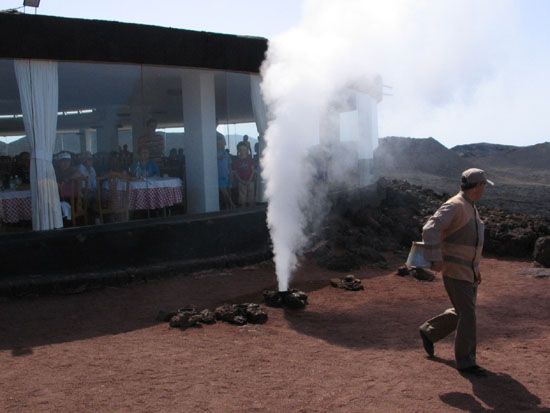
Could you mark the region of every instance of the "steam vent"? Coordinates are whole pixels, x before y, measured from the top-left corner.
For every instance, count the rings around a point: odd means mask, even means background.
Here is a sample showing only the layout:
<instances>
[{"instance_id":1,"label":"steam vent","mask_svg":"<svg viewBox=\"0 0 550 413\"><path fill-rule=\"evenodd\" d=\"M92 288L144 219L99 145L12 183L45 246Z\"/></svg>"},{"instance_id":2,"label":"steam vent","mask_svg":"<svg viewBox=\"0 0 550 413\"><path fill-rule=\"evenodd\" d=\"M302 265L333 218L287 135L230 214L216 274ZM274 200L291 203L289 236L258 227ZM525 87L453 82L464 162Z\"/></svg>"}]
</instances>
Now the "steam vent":
<instances>
[{"instance_id":1,"label":"steam vent","mask_svg":"<svg viewBox=\"0 0 550 413\"><path fill-rule=\"evenodd\" d=\"M282 307L292 309L303 309L308 303L308 298L306 294L302 291L295 289L291 289L287 291L268 290L264 290L263 294L266 305L279 308Z\"/></svg>"}]
</instances>

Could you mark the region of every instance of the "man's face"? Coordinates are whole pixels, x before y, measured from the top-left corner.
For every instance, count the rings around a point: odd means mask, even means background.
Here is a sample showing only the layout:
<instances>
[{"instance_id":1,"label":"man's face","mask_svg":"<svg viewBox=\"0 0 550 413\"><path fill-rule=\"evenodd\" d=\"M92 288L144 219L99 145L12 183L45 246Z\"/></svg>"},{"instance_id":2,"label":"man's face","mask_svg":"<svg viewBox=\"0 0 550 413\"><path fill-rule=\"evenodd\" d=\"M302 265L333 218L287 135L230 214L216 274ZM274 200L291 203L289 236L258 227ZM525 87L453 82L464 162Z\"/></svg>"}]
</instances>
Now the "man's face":
<instances>
[{"instance_id":1,"label":"man's face","mask_svg":"<svg viewBox=\"0 0 550 413\"><path fill-rule=\"evenodd\" d=\"M149 157L149 151L145 149L143 149L140 153L140 160L144 162L148 161Z\"/></svg>"},{"instance_id":2,"label":"man's face","mask_svg":"<svg viewBox=\"0 0 550 413\"><path fill-rule=\"evenodd\" d=\"M70 159L60 159L58 164L60 169L63 170L67 170L70 166L71 162Z\"/></svg>"},{"instance_id":3,"label":"man's face","mask_svg":"<svg viewBox=\"0 0 550 413\"><path fill-rule=\"evenodd\" d=\"M480 183L470 191L470 198L474 201L479 201L482 197L485 191L486 185L486 183Z\"/></svg>"}]
</instances>

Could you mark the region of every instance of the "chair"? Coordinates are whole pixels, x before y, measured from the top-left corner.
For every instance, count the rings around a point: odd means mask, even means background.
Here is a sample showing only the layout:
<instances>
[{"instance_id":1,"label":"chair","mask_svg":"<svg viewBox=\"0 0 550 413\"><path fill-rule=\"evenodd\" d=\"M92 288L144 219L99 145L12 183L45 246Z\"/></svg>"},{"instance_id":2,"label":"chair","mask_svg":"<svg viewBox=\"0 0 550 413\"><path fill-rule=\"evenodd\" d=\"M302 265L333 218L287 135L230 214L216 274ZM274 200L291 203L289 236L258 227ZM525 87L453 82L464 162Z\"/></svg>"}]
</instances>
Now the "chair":
<instances>
[{"instance_id":1,"label":"chair","mask_svg":"<svg viewBox=\"0 0 550 413\"><path fill-rule=\"evenodd\" d=\"M77 178L73 178L59 185L59 191L61 200L64 200L69 202L71 209L71 225L76 227L78 218L83 218L84 225L87 225L88 211L88 177L79 177ZM62 197L65 193L65 198Z\"/></svg>"},{"instance_id":2,"label":"chair","mask_svg":"<svg viewBox=\"0 0 550 413\"><path fill-rule=\"evenodd\" d=\"M83 217L84 225L87 225L88 217L88 204L89 184L88 177L79 177L71 179L71 183L73 188L71 200L72 218L72 225L76 226L77 219Z\"/></svg>"},{"instance_id":3,"label":"chair","mask_svg":"<svg viewBox=\"0 0 550 413\"><path fill-rule=\"evenodd\" d=\"M97 207L100 218L100 222L104 224L106 215L120 215L125 222L129 219L129 206L130 184L129 180L118 175L107 175L97 178Z\"/></svg>"}]
</instances>

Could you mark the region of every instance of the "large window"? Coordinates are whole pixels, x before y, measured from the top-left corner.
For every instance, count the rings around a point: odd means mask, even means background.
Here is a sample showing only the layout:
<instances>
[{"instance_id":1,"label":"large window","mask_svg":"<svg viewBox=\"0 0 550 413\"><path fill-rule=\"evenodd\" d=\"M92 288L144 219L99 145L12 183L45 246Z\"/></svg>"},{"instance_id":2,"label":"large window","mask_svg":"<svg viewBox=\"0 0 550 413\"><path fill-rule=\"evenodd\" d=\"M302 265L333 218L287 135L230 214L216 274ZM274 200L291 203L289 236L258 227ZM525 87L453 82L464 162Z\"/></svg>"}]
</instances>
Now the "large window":
<instances>
[{"instance_id":1,"label":"large window","mask_svg":"<svg viewBox=\"0 0 550 413\"><path fill-rule=\"evenodd\" d=\"M215 155L216 140L223 135L229 155L229 165L239 157L237 147L244 138L250 148L249 156L255 159L254 168L258 168L259 135L251 99L250 74L197 69L141 65L70 62L58 62L58 97L57 133L53 155L53 161L59 185L61 180L60 175L72 179L69 173L58 173L60 165L69 160L71 169L87 176L87 194L81 194L87 203L86 217L77 222L65 215L64 226L100 223L187 213L189 204L194 203L191 211L206 208L187 191L195 185L216 186L206 203L211 210L217 208L217 181L204 176L197 178L195 171L208 166L216 174L218 166ZM0 59L0 173L2 192L0 203L9 198L12 191L28 191L29 179L25 177L25 183L13 180L14 171L27 168L32 151L30 142L26 136L18 86L13 60ZM109 186L108 177L116 177L121 181L128 179L130 195L125 203L127 211L121 214L110 214L105 198L108 194L100 192ZM10 217L2 216L0 207L0 218L2 229L29 228L29 215ZM240 204L237 180L232 180L229 191L234 207ZM156 200L148 200L145 193L155 191ZM197 145L197 139L212 139L202 146ZM61 199L70 203L75 201L61 195ZM200 79L199 89L192 79ZM94 168L95 174L84 174Z\"/></svg>"}]
</instances>

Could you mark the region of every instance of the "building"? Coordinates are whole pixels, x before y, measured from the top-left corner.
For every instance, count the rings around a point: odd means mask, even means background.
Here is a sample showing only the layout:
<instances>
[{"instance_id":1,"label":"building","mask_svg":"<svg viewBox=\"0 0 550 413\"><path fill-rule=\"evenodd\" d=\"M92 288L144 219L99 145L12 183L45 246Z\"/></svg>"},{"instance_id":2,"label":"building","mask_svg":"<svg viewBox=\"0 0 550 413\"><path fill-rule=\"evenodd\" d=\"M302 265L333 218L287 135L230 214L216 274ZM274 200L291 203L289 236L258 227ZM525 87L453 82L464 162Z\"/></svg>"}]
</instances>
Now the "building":
<instances>
[{"instance_id":1,"label":"building","mask_svg":"<svg viewBox=\"0 0 550 413\"><path fill-rule=\"evenodd\" d=\"M183 149L185 157L185 210L192 213L212 212L219 210L216 143L216 133L222 133L230 140L229 147L234 149L236 139L245 134L256 137L265 130L265 110L259 94L259 71L267 46L266 39L165 28L144 25L21 14L3 13L0 17L0 34L3 40L0 44L0 135L5 156L16 155L22 150L29 151L33 170L30 178L33 230L45 230L63 227L51 160L61 151L69 151L76 155L88 151L93 153L98 167L99 155L119 152L123 146L136 157L140 138L146 134L147 122L153 120L157 123L155 134L163 140L162 156L168 157L170 149Z\"/></svg>"},{"instance_id":2,"label":"building","mask_svg":"<svg viewBox=\"0 0 550 413\"><path fill-rule=\"evenodd\" d=\"M220 133L224 135L232 154L236 153L236 144L246 133L254 146L254 138L264 134L267 124L266 109L261 98L259 72L267 47L267 39L201 32L135 24L9 13L0 13L0 129L0 176L4 163L23 152L30 153L30 187L25 191L9 190L0 192L0 225L26 219L32 222L33 231L0 233L2 278L13 277L16 286L18 277L31 274L69 274L121 269L129 277L128 266L145 266L162 262L188 261L191 268L264 258L270 255L270 241L263 207L220 213L216 142ZM54 166L56 154L70 152L75 162L82 153L91 152L99 175L110 171L111 161L125 151L132 153L135 162L140 144L153 120L153 135L162 142L159 157L168 158L171 149L183 150L185 165L183 177L161 168L161 175L169 175L182 188L181 209L175 204L170 216L93 225L64 228ZM359 140L362 135L367 137L354 151L361 167L365 159L370 159L377 140L376 104L381 98L381 81L374 86L362 83L350 86L346 103L338 104L331 119L320 120L322 130L318 142ZM8 201L18 197L11 205L12 218L8 219ZM330 136L328 130L337 130L336 136ZM5 189L12 183L5 179L3 185Z\"/></svg>"}]
</instances>

